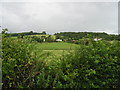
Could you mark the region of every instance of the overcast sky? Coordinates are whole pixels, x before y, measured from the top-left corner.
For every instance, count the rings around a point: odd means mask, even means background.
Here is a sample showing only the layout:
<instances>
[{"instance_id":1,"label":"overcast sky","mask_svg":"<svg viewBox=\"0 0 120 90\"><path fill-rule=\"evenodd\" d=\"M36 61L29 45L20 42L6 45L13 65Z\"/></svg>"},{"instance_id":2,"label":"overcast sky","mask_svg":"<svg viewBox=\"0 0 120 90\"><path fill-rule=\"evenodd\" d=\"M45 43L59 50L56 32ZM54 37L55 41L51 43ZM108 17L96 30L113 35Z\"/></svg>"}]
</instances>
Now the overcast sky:
<instances>
[{"instance_id":1,"label":"overcast sky","mask_svg":"<svg viewBox=\"0 0 120 90\"><path fill-rule=\"evenodd\" d=\"M2 7L0 7L0 8L2 11L2 13L0 13L0 16L2 16L2 28L8 28L9 32L20 32L33 31L40 32L45 31L50 34L53 34L57 32L81 32L87 31L88 32L105 32L111 34L117 34L118 32L118 3L116 2L33 2L2 2Z\"/></svg>"}]
</instances>

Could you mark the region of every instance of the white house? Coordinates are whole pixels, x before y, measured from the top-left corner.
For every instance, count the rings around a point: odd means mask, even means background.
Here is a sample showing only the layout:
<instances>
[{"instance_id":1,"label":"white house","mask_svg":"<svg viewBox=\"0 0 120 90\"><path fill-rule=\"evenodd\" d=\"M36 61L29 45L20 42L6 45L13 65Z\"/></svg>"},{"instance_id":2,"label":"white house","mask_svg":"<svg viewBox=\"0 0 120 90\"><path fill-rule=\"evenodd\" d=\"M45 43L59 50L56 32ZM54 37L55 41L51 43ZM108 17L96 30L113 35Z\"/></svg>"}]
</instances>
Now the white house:
<instances>
[{"instance_id":1,"label":"white house","mask_svg":"<svg viewBox=\"0 0 120 90\"><path fill-rule=\"evenodd\" d=\"M45 42L45 39L43 39L43 42Z\"/></svg>"},{"instance_id":2,"label":"white house","mask_svg":"<svg viewBox=\"0 0 120 90\"><path fill-rule=\"evenodd\" d=\"M56 39L56 41L61 42L59 41L63 41L60 39Z\"/></svg>"},{"instance_id":3,"label":"white house","mask_svg":"<svg viewBox=\"0 0 120 90\"><path fill-rule=\"evenodd\" d=\"M94 41L98 41L103 39L102 38L95 38Z\"/></svg>"}]
</instances>

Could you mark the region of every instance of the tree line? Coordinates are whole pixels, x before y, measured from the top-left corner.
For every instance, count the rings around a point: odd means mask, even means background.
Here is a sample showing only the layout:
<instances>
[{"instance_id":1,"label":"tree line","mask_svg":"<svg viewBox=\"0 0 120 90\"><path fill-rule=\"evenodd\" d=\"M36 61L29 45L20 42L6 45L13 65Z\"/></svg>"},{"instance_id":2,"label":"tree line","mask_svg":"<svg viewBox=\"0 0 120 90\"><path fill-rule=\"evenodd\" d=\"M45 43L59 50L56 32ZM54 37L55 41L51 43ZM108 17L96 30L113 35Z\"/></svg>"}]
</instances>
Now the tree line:
<instances>
[{"instance_id":1,"label":"tree line","mask_svg":"<svg viewBox=\"0 0 120 90\"><path fill-rule=\"evenodd\" d=\"M54 36L55 34L57 38L59 38L69 40L78 40L84 38L82 37L87 38L101 38L105 40L119 40L120 42L120 35L116 35L108 34L104 32L103 33L93 32L61 32L59 33L55 33Z\"/></svg>"},{"instance_id":2,"label":"tree line","mask_svg":"<svg viewBox=\"0 0 120 90\"><path fill-rule=\"evenodd\" d=\"M2 34L7 34L8 37L9 36L19 36L32 35L44 35L48 34L44 31L41 32L41 33L30 31L31 32L27 32L15 33L7 33L8 31L8 29L6 28L4 29L2 29Z\"/></svg>"},{"instance_id":3,"label":"tree line","mask_svg":"<svg viewBox=\"0 0 120 90\"><path fill-rule=\"evenodd\" d=\"M97 33L99 32L59 32L61 33L57 33L53 34L56 36L56 39L61 39L65 41L78 40L84 38L92 38L90 39L98 38L102 38L102 39L111 41L112 40L119 40L120 42L120 35L108 34L104 32L100 33L101 32ZM12 36L10 37L16 36L22 38L25 36L30 35L46 35L47 34L46 31L42 31L41 33L31 31L29 32L15 33L8 33L7 34L8 30L7 28L3 29L2 30L2 35L3 33L5 37L9 37Z\"/></svg>"}]
</instances>

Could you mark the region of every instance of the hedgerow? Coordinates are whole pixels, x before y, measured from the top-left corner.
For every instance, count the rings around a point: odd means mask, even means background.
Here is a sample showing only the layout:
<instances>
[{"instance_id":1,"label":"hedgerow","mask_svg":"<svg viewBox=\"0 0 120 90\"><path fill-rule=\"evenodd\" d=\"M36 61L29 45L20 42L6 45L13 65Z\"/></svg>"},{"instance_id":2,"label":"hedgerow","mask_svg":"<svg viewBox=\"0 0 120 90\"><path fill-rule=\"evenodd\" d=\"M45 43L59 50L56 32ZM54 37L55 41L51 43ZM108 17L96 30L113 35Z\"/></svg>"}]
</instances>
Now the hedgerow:
<instances>
[{"instance_id":1,"label":"hedgerow","mask_svg":"<svg viewBox=\"0 0 120 90\"><path fill-rule=\"evenodd\" d=\"M120 77L119 79L120 71L120 55L120 43L119 41L115 41L112 43L105 41L97 41L99 42L94 42L88 45L89 46L81 45L81 46L76 52L69 55L65 57L62 66L62 71L64 71L66 77L70 79L65 80L68 82L68 87L66 88L70 87L75 88L73 87L80 88L118 88L120 85Z\"/></svg>"},{"instance_id":2,"label":"hedgerow","mask_svg":"<svg viewBox=\"0 0 120 90\"><path fill-rule=\"evenodd\" d=\"M35 49L34 47L29 44L28 45L28 41L22 39L18 39L14 40L7 38L3 38L2 49L2 60L3 66L2 64L3 80L3 88L7 88L11 87L18 88L119 88L120 84L120 78L119 80L120 70L120 43L119 41L115 41L109 42L104 40L95 42L96 41L87 40L84 42L80 43L80 47L74 50L74 52L69 52L69 53L64 55L64 53L59 59L54 57L50 64L48 65L45 60L46 57L44 56L45 52L43 55L39 55L34 52L33 52L32 48ZM88 42L87 44L85 43Z\"/></svg>"},{"instance_id":3,"label":"hedgerow","mask_svg":"<svg viewBox=\"0 0 120 90\"><path fill-rule=\"evenodd\" d=\"M2 41L2 75L3 79L2 80L3 84L3 88L9 88L11 87L16 88L29 87L33 85L33 81L32 81L36 75L37 71L37 68L36 68L39 63L39 67L42 67L43 63L43 62L39 60L37 55L36 53L32 51L33 46L27 44L29 43L25 40L21 39L19 39L3 38Z\"/></svg>"}]
</instances>

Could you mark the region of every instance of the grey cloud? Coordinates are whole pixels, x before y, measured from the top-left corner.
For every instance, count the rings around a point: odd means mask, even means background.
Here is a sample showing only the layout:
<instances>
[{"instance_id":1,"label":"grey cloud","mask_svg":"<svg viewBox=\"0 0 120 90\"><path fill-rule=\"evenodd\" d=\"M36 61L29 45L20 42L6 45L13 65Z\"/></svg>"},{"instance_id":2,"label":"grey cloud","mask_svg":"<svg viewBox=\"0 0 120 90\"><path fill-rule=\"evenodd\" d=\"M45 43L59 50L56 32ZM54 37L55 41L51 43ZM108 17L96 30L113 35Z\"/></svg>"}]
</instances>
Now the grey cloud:
<instances>
[{"instance_id":1,"label":"grey cloud","mask_svg":"<svg viewBox=\"0 0 120 90\"><path fill-rule=\"evenodd\" d=\"M27 3L29 2L23 3L18 2L16 3L12 2L10 3L4 2L3 5L2 10L3 8L3 15L2 13L3 19L3 28L6 27L8 28L10 32L16 32L29 31L31 30L40 32L44 30L51 34L56 32L67 31L88 31L92 32L91 31L113 33L118 33L118 21L117 23L118 18L117 7L117 3L111 2L105 2L107 3L101 2L64 2L58 3L60 2L54 3Z\"/></svg>"}]
</instances>

